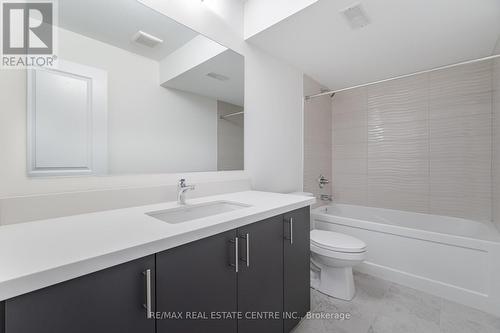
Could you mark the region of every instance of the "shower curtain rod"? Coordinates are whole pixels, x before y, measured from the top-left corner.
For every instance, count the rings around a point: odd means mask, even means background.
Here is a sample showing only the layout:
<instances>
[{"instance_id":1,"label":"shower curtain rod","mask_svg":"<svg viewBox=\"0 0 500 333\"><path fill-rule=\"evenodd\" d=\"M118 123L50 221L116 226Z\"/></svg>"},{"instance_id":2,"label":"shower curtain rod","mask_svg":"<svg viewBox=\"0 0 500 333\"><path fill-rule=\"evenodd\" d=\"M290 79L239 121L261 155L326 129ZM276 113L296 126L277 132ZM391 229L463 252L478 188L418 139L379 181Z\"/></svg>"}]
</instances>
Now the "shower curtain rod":
<instances>
[{"instance_id":1,"label":"shower curtain rod","mask_svg":"<svg viewBox=\"0 0 500 333\"><path fill-rule=\"evenodd\" d=\"M236 112L225 115L220 116L220 119L225 119L225 118L241 114L244 114L244 111L239 111L241 112Z\"/></svg>"},{"instance_id":2,"label":"shower curtain rod","mask_svg":"<svg viewBox=\"0 0 500 333\"><path fill-rule=\"evenodd\" d=\"M311 95L305 96L303 100L309 100L313 98L329 95L348 90L367 86L379 83L390 81L407 77L415 75L427 73L435 71L449 68L461 65L469 64L487 60L494 59L500 57L500 53L499 55L495 55L477 59L462 62L444 66L435 68L428 70L413 73L399 76L391 78L373 82L336 90L323 91L319 93Z\"/></svg>"}]
</instances>

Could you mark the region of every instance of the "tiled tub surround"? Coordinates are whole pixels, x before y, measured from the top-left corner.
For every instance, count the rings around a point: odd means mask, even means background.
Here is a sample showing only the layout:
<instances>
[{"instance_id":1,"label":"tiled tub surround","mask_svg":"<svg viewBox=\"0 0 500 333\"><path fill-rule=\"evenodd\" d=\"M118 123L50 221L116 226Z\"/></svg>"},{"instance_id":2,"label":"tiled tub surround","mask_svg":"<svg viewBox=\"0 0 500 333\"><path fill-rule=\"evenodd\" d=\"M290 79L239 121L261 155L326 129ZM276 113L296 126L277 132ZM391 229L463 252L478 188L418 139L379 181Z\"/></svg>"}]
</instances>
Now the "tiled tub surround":
<instances>
[{"instance_id":1,"label":"tiled tub surround","mask_svg":"<svg viewBox=\"0 0 500 333\"><path fill-rule=\"evenodd\" d=\"M320 174L331 181L332 171L332 122L331 99L328 95L304 101L304 168L303 191L313 193L317 196L323 194L332 195L332 190L331 183L326 185L322 190L318 187L318 180ZM324 88L318 83L304 75L304 95L314 94ZM322 205L319 200L317 205Z\"/></svg>"},{"instance_id":2,"label":"tiled tub surround","mask_svg":"<svg viewBox=\"0 0 500 333\"><path fill-rule=\"evenodd\" d=\"M493 80L493 151L493 202L492 206L493 210L493 220L499 230L500 230L500 58L494 59Z\"/></svg>"},{"instance_id":3,"label":"tiled tub surround","mask_svg":"<svg viewBox=\"0 0 500 333\"><path fill-rule=\"evenodd\" d=\"M500 316L500 285L497 278L500 274L500 234L491 223L485 223L453 217L435 215L335 203L331 205L318 208L312 211L311 219L316 229L333 231L350 235L363 240L367 245L367 259L355 269L401 284L405 285Z\"/></svg>"},{"instance_id":4,"label":"tiled tub surround","mask_svg":"<svg viewBox=\"0 0 500 333\"><path fill-rule=\"evenodd\" d=\"M333 187L334 197L337 202L459 217L481 221L492 221L492 139L493 75L494 61L489 60L413 76L340 92L332 100L333 126Z\"/></svg>"}]
</instances>

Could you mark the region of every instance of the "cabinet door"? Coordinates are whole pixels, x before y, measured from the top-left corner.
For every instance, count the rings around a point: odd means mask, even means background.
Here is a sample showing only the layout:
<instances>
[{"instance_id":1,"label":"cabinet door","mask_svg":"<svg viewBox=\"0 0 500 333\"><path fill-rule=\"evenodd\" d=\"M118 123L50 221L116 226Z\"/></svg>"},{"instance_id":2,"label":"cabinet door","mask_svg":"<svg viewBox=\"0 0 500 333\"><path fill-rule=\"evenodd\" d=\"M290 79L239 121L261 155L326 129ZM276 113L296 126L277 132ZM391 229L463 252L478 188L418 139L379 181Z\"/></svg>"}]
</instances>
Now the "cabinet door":
<instances>
[{"instance_id":1,"label":"cabinet door","mask_svg":"<svg viewBox=\"0 0 500 333\"><path fill-rule=\"evenodd\" d=\"M301 209L285 214L283 223L285 239L284 246L284 311L289 314L297 314L297 319L290 316L284 320L284 332L288 332L297 325L301 317L305 315L310 309L310 208L306 207Z\"/></svg>"},{"instance_id":2,"label":"cabinet door","mask_svg":"<svg viewBox=\"0 0 500 333\"><path fill-rule=\"evenodd\" d=\"M113 333L136 332L155 333L155 321L147 318L147 313L143 306L146 302L147 284L146 277L143 273L150 268L152 280L154 276L154 256L150 256L110 268L17 297L5 301L5 333L12 333ZM151 304L154 305L154 280L151 283Z\"/></svg>"},{"instance_id":3,"label":"cabinet door","mask_svg":"<svg viewBox=\"0 0 500 333\"><path fill-rule=\"evenodd\" d=\"M215 312L235 312L237 308L237 274L234 267L236 250L234 241L236 236L236 231L234 230L203 239L157 254L156 262L157 266L157 311L171 314L175 313L180 314L182 318L166 318L157 320L157 333L179 333L196 332L232 333L236 332L237 326L236 318L223 320L211 319L204 319L199 315ZM191 313L191 318L186 317Z\"/></svg>"},{"instance_id":4,"label":"cabinet door","mask_svg":"<svg viewBox=\"0 0 500 333\"><path fill-rule=\"evenodd\" d=\"M0 302L0 333L4 333L5 325L5 304L4 302Z\"/></svg>"},{"instance_id":5,"label":"cabinet door","mask_svg":"<svg viewBox=\"0 0 500 333\"><path fill-rule=\"evenodd\" d=\"M238 275L238 311L242 313L244 318L238 321L238 333L283 333L283 321L281 316L283 311L283 228L281 215L237 229L240 242L240 267ZM263 314L272 315L275 317L264 318L255 317Z\"/></svg>"}]
</instances>

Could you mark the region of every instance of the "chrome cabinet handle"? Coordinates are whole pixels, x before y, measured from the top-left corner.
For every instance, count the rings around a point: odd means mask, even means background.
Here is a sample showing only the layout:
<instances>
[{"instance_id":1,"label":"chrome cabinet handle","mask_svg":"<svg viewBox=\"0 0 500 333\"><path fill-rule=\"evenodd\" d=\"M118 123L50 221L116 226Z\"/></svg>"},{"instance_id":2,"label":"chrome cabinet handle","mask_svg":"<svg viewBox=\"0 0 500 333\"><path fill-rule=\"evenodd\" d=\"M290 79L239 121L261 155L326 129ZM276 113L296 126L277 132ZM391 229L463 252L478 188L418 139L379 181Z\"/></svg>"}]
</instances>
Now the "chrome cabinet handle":
<instances>
[{"instance_id":1,"label":"chrome cabinet handle","mask_svg":"<svg viewBox=\"0 0 500 333\"><path fill-rule=\"evenodd\" d=\"M235 263L230 265L234 267L235 267L235 272L238 273L239 269L239 238L237 237L236 236L234 240L230 240L230 243L234 243L235 245Z\"/></svg>"},{"instance_id":2,"label":"chrome cabinet handle","mask_svg":"<svg viewBox=\"0 0 500 333\"><path fill-rule=\"evenodd\" d=\"M146 309L147 313L147 319L151 319L153 314L152 311L152 292L151 273L151 269L148 269L142 273L145 275L146 279L146 303L142 306Z\"/></svg>"},{"instance_id":3,"label":"chrome cabinet handle","mask_svg":"<svg viewBox=\"0 0 500 333\"><path fill-rule=\"evenodd\" d=\"M285 237L285 239L289 240L291 245L292 243L293 245L293 217L290 217L287 222L289 223L289 231L290 237L288 238Z\"/></svg>"},{"instance_id":4,"label":"chrome cabinet handle","mask_svg":"<svg viewBox=\"0 0 500 333\"><path fill-rule=\"evenodd\" d=\"M242 236L240 237L246 240L246 259L241 259L245 262L247 267L250 267L250 234L248 233L246 233L245 236Z\"/></svg>"}]
</instances>

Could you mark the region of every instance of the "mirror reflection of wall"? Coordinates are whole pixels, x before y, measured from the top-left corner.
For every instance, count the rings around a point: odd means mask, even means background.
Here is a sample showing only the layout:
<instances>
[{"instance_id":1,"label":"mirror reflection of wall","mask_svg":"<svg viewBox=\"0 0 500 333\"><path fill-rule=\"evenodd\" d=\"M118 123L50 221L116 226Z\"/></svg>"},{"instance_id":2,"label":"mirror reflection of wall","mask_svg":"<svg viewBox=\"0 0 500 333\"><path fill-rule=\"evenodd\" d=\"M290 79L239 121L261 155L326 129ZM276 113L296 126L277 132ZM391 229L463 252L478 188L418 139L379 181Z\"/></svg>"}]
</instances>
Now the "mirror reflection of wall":
<instances>
[{"instance_id":1,"label":"mirror reflection of wall","mask_svg":"<svg viewBox=\"0 0 500 333\"><path fill-rule=\"evenodd\" d=\"M218 170L240 170L244 169L243 161L244 159L243 153L244 147L243 133L244 129L244 110L242 106L220 101L218 103L218 125L217 129L218 135L218 158L217 162Z\"/></svg>"},{"instance_id":2,"label":"mirror reflection of wall","mask_svg":"<svg viewBox=\"0 0 500 333\"><path fill-rule=\"evenodd\" d=\"M59 68L30 70L28 77L28 120L28 173L33 176L101 174L168 173L243 169L243 122L244 60L242 56L133 0L59 0L58 50ZM241 112L227 118L220 117L236 112ZM109 29L109 21L113 22L113 29Z\"/></svg>"}]
</instances>

